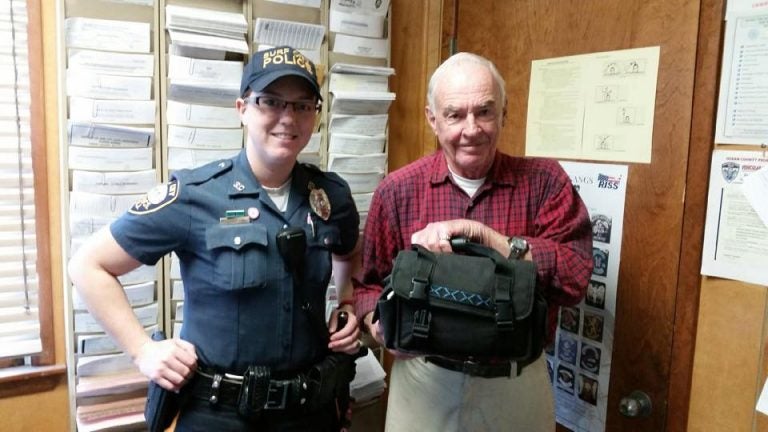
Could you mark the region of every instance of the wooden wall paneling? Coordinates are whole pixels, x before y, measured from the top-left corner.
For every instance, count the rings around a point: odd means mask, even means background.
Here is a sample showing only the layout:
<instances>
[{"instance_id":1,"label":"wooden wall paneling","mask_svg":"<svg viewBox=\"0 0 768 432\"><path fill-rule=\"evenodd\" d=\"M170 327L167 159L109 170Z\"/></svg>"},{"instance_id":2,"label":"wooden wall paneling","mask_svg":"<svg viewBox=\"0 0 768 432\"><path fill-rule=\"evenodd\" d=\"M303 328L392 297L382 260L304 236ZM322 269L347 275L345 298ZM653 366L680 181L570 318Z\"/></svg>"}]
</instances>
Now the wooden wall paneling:
<instances>
[{"instance_id":1,"label":"wooden wall paneling","mask_svg":"<svg viewBox=\"0 0 768 432\"><path fill-rule=\"evenodd\" d=\"M692 367L694 355L701 280L700 271L707 196L708 177L715 126L715 119L721 51L724 0L702 0L700 6L694 93L684 207L683 235L680 250L681 257L675 316L675 331L670 372L668 404L668 412L676 414L667 416L666 432L682 432L687 431L691 390Z\"/></svg>"},{"instance_id":2,"label":"wooden wall paneling","mask_svg":"<svg viewBox=\"0 0 768 432\"><path fill-rule=\"evenodd\" d=\"M763 325L761 338L759 371L761 372L757 375L755 385L754 405L755 407L765 385L768 384L768 305L767 303L762 317ZM753 431L758 432L768 432L768 415L762 412L755 410L753 413Z\"/></svg>"},{"instance_id":3,"label":"wooden wall paneling","mask_svg":"<svg viewBox=\"0 0 768 432\"><path fill-rule=\"evenodd\" d=\"M701 289L698 326L696 340L696 354L693 365L688 432L753 431L753 419L755 415L755 403L759 389L758 385L764 369L760 359L764 341L764 324L762 320L766 312L768 297L765 287L751 285L729 280L713 278L704 278Z\"/></svg>"},{"instance_id":4,"label":"wooden wall paneling","mask_svg":"<svg viewBox=\"0 0 768 432\"><path fill-rule=\"evenodd\" d=\"M388 144L389 158L388 163L390 172L433 151L436 147L434 136L426 120L424 111L428 78L440 62L440 36L442 17L442 0L392 0L391 66L397 71L390 81L391 91L396 93L396 99L389 110L389 139Z\"/></svg>"},{"instance_id":5,"label":"wooden wall paneling","mask_svg":"<svg viewBox=\"0 0 768 432\"><path fill-rule=\"evenodd\" d=\"M680 246L682 239L682 219L688 152L698 19L698 2L681 1L588 1L574 2L544 1L510 2L490 1L459 2L458 51L471 49L494 60L507 81L509 118L499 145L501 150L518 155L524 154L528 88L530 77L530 62L536 59L659 45L661 50L651 164L631 164L628 183L612 367L608 407L608 430L663 430L666 419L662 415L647 419L626 420L618 416L618 401L642 383L654 402L665 409L670 363L658 360L642 365L642 359L667 359L671 356ZM477 31L477 23L483 23L490 31Z\"/></svg>"}]
</instances>

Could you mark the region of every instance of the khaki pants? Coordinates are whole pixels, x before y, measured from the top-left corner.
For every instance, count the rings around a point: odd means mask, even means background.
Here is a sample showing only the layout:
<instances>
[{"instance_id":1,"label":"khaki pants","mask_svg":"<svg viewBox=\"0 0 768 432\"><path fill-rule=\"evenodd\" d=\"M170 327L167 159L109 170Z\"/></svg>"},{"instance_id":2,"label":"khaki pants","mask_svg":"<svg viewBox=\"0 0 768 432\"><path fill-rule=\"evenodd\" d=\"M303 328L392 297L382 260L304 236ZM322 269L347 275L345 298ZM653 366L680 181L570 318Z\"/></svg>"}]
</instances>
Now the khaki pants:
<instances>
[{"instance_id":1,"label":"khaki pants","mask_svg":"<svg viewBox=\"0 0 768 432\"><path fill-rule=\"evenodd\" d=\"M554 403L544 356L525 368L519 377L482 378L448 370L424 361L423 357L395 360L391 372L386 425L386 432L551 432L555 430Z\"/></svg>"}]
</instances>

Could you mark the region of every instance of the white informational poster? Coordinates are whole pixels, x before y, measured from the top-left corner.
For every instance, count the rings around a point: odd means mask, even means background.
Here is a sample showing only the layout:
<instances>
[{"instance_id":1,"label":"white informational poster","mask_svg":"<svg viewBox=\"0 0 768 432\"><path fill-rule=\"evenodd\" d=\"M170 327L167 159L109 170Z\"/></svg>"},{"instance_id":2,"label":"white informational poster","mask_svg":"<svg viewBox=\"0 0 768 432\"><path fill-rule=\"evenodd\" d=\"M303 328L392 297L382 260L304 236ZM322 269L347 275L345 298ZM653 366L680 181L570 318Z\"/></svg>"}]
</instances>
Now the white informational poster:
<instances>
[{"instance_id":1,"label":"white informational poster","mask_svg":"<svg viewBox=\"0 0 768 432\"><path fill-rule=\"evenodd\" d=\"M576 432L600 432L605 430L614 329L619 265L620 261L624 208L628 172L627 165L615 165L567 162L560 161L581 196L588 210L592 224L594 268L585 300L574 307L561 307L556 338L553 351L547 353L547 364L553 386L557 422Z\"/></svg>"},{"instance_id":2,"label":"white informational poster","mask_svg":"<svg viewBox=\"0 0 768 432\"><path fill-rule=\"evenodd\" d=\"M765 78L768 74L768 9L759 9L748 13L732 14L726 25L721 76L718 103L715 142L721 144L742 144L763 145L768 143L768 106L765 102L768 97L768 89Z\"/></svg>"},{"instance_id":3,"label":"white informational poster","mask_svg":"<svg viewBox=\"0 0 768 432\"><path fill-rule=\"evenodd\" d=\"M768 286L768 271L765 266L768 262L768 229L745 194L744 184L746 179L753 175L760 175L761 170L768 165L768 157L762 151L734 151L714 150L711 167L701 273L705 275L732 279L755 284ZM748 195L753 189L747 189ZM761 201L765 203L765 194Z\"/></svg>"},{"instance_id":4,"label":"white informational poster","mask_svg":"<svg viewBox=\"0 0 768 432\"><path fill-rule=\"evenodd\" d=\"M538 60L532 61L527 117L526 140L526 156L650 163L651 157L656 88L659 63L660 47L649 47Z\"/></svg>"}]
</instances>

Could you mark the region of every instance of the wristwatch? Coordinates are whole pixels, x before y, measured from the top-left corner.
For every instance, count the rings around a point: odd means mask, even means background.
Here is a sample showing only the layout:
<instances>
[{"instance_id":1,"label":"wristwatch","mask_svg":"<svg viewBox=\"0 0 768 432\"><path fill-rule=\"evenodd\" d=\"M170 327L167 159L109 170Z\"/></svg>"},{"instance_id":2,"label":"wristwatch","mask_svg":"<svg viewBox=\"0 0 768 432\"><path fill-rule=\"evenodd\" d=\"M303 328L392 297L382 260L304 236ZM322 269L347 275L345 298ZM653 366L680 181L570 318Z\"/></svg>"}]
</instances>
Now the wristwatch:
<instances>
[{"instance_id":1,"label":"wristwatch","mask_svg":"<svg viewBox=\"0 0 768 432\"><path fill-rule=\"evenodd\" d=\"M510 252L508 258L511 259L519 259L523 257L529 248L528 242L523 237L514 236L507 239L508 246Z\"/></svg>"}]
</instances>

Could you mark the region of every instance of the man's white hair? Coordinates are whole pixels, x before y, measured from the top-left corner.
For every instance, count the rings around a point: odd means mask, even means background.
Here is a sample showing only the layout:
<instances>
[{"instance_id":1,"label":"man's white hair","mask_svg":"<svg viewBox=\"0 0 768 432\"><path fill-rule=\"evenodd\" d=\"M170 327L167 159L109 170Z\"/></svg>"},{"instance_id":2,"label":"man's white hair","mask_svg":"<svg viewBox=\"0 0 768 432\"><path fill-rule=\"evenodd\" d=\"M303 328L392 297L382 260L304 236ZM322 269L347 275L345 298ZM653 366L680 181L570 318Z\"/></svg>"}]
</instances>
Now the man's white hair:
<instances>
[{"instance_id":1,"label":"man's white hair","mask_svg":"<svg viewBox=\"0 0 768 432\"><path fill-rule=\"evenodd\" d=\"M506 106L506 99L505 82L495 65L489 60L476 54L465 52L461 52L451 56L440 65L433 73L428 84L427 101L429 108L433 113L435 110L435 93L437 85L442 79L444 75L454 68L466 64L473 64L482 66L487 68L495 81L501 97L501 107Z\"/></svg>"}]
</instances>

